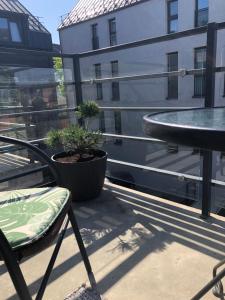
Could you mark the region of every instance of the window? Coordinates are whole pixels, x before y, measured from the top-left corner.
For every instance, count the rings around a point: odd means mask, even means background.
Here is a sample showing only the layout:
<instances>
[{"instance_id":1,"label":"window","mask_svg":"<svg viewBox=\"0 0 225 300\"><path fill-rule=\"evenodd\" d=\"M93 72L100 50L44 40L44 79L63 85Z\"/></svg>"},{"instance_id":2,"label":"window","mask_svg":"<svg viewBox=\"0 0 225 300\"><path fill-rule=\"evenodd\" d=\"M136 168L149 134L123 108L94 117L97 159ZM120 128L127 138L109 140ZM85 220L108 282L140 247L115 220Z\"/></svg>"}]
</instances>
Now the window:
<instances>
[{"instance_id":1,"label":"window","mask_svg":"<svg viewBox=\"0 0 225 300\"><path fill-rule=\"evenodd\" d=\"M96 85L96 100L102 100L103 98L102 84L101 82L97 82ZM96 64L94 65L95 71L95 77L96 79L100 79L102 75L101 70L101 64Z\"/></svg>"},{"instance_id":2,"label":"window","mask_svg":"<svg viewBox=\"0 0 225 300\"><path fill-rule=\"evenodd\" d=\"M224 88L223 97L225 97L225 74L224 77Z\"/></svg>"},{"instance_id":3,"label":"window","mask_svg":"<svg viewBox=\"0 0 225 300\"><path fill-rule=\"evenodd\" d=\"M114 113L115 129L115 134L120 135L122 134L122 123L121 112L119 111L115 111ZM121 145L122 143L122 139L119 139L117 138L114 143L116 145Z\"/></svg>"},{"instance_id":4,"label":"window","mask_svg":"<svg viewBox=\"0 0 225 300\"><path fill-rule=\"evenodd\" d=\"M113 46L117 44L117 39L116 26L116 22L115 18L111 19L109 21L109 34L110 42L110 46Z\"/></svg>"},{"instance_id":5,"label":"window","mask_svg":"<svg viewBox=\"0 0 225 300\"><path fill-rule=\"evenodd\" d=\"M169 76L168 79L168 99L178 99L178 76ZM173 52L175 53L169 53L167 56L168 73L169 72L178 71L178 52Z\"/></svg>"},{"instance_id":6,"label":"window","mask_svg":"<svg viewBox=\"0 0 225 300\"><path fill-rule=\"evenodd\" d=\"M9 20L6 18L0 18L0 41L5 42L14 42L18 43L22 42L21 35L20 33L18 24L16 22Z\"/></svg>"},{"instance_id":7,"label":"window","mask_svg":"<svg viewBox=\"0 0 225 300\"><path fill-rule=\"evenodd\" d=\"M118 134L122 134L122 126L121 117L121 113L120 111L116 111L114 112L115 128L115 133Z\"/></svg>"},{"instance_id":8,"label":"window","mask_svg":"<svg viewBox=\"0 0 225 300\"><path fill-rule=\"evenodd\" d=\"M198 27L203 26L208 24L208 0L196 0L196 9L195 26Z\"/></svg>"},{"instance_id":9,"label":"window","mask_svg":"<svg viewBox=\"0 0 225 300\"><path fill-rule=\"evenodd\" d=\"M113 81L112 84L112 100L115 101L119 101L120 99L120 91L119 82L117 81ZM118 66L118 61L112 61L111 64L111 71L112 77L117 77L119 73Z\"/></svg>"},{"instance_id":10,"label":"window","mask_svg":"<svg viewBox=\"0 0 225 300\"><path fill-rule=\"evenodd\" d=\"M168 30L167 30L169 34L172 33L174 33L178 31L178 0L169 0L167 4L168 6Z\"/></svg>"},{"instance_id":11,"label":"window","mask_svg":"<svg viewBox=\"0 0 225 300\"><path fill-rule=\"evenodd\" d=\"M94 24L91 26L92 34L92 49L95 50L99 48L99 44L98 31L98 24Z\"/></svg>"},{"instance_id":12,"label":"window","mask_svg":"<svg viewBox=\"0 0 225 300\"><path fill-rule=\"evenodd\" d=\"M194 58L194 65L195 69L201 69L206 67L206 47L200 47L202 48L197 48L195 49ZM199 75L195 75L194 78L194 96L197 97L203 97L205 94L205 75L201 75L201 74Z\"/></svg>"},{"instance_id":13,"label":"window","mask_svg":"<svg viewBox=\"0 0 225 300\"><path fill-rule=\"evenodd\" d=\"M0 40L3 41L9 41L10 39L10 35L8 25L8 20L5 18L0 18Z\"/></svg>"},{"instance_id":14,"label":"window","mask_svg":"<svg viewBox=\"0 0 225 300\"><path fill-rule=\"evenodd\" d=\"M100 64L96 64L94 65L95 69L95 77L96 79L100 79L102 75L101 68L101 64L99 63Z\"/></svg>"},{"instance_id":15,"label":"window","mask_svg":"<svg viewBox=\"0 0 225 300\"><path fill-rule=\"evenodd\" d=\"M99 115L99 129L101 132L105 132L105 115L104 111L101 111Z\"/></svg>"}]
</instances>

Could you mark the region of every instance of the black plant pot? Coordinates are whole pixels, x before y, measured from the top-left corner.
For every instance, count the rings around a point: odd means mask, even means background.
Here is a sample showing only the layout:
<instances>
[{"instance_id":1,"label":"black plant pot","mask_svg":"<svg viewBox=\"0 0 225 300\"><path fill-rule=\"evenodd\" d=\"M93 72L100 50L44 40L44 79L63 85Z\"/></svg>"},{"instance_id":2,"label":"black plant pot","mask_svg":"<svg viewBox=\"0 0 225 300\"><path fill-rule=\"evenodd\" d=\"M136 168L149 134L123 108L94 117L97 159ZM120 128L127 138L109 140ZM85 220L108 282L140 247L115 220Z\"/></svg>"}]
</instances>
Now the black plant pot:
<instances>
[{"instance_id":1,"label":"black plant pot","mask_svg":"<svg viewBox=\"0 0 225 300\"><path fill-rule=\"evenodd\" d=\"M58 170L60 177L61 183L60 185L64 187L69 189L72 193L73 201L83 201L93 199L97 197L100 193L103 188L106 170L107 154L106 152L97 149L94 153L96 157L96 159L84 162L68 163L64 163L55 160L66 156L66 152L59 153L52 156L52 159L56 166Z\"/></svg>"}]
</instances>

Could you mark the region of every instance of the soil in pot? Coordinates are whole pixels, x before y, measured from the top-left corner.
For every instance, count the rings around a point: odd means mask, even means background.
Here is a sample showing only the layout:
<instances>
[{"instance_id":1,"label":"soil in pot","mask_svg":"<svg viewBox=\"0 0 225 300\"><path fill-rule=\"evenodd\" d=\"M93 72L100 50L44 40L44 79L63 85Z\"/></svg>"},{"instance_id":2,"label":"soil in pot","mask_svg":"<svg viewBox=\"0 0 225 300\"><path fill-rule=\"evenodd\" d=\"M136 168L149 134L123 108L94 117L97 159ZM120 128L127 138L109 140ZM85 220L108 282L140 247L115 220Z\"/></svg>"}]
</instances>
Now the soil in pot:
<instances>
[{"instance_id":1,"label":"soil in pot","mask_svg":"<svg viewBox=\"0 0 225 300\"><path fill-rule=\"evenodd\" d=\"M93 153L82 153L70 152L66 152L64 156L59 157L55 159L57 162L66 163L86 162L89 161L94 160L99 158L99 156Z\"/></svg>"}]
</instances>

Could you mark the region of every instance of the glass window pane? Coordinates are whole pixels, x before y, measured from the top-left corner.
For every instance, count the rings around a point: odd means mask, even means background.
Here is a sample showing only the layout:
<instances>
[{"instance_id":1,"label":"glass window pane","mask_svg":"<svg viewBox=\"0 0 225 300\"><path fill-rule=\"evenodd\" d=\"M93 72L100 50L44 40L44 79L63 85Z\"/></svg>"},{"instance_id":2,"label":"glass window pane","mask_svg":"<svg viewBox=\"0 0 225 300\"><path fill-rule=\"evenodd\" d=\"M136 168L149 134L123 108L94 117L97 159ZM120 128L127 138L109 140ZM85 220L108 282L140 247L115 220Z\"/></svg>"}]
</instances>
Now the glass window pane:
<instances>
[{"instance_id":1,"label":"glass window pane","mask_svg":"<svg viewBox=\"0 0 225 300\"><path fill-rule=\"evenodd\" d=\"M115 128L115 133L118 134L122 134L122 123L121 112L117 111L115 112L114 112Z\"/></svg>"},{"instance_id":2,"label":"glass window pane","mask_svg":"<svg viewBox=\"0 0 225 300\"><path fill-rule=\"evenodd\" d=\"M0 18L0 40L3 41L9 41L10 38L8 26L8 20L5 18Z\"/></svg>"},{"instance_id":3,"label":"glass window pane","mask_svg":"<svg viewBox=\"0 0 225 300\"><path fill-rule=\"evenodd\" d=\"M172 77L169 77L168 80L168 99L177 99L178 97L178 77L176 76Z\"/></svg>"},{"instance_id":4,"label":"glass window pane","mask_svg":"<svg viewBox=\"0 0 225 300\"><path fill-rule=\"evenodd\" d=\"M119 82L112 82L112 100L115 101L119 101L120 99L120 91Z\"/></svg>"},{"instance_id":5,"label":"glass window pane","mask_svg":"<svg viewBox=\"0 0 225 300\"><path fill-rule=\"evenodd\" d=\"M176 18L175 20L171 20L169 26L169 32L172 33L179 31L178 30L178 21Z\"/></svg>"},{"instance_id":6,"label":"glass window pane","mask_svg":"<svg viewBox=\"0 0 225 300\"><path fill-rule=\"evenodd\" d=\"M101 77L101 64L96 64L94 65L95 69L95 75L96 79L100 79Z\"/></svg>"},{"instance_id":7,"label":"glass window pane","mask_svg":"<svg viewBox=\"0 0 225 300\"><path fill-rule=\"evenodd\" d=\"M92 25L92 34L93 38L96 38L97 36L97 24L93 24L95 25Z\"/></svg>"},{"instance_id":8,"label":"glass window pane","mask_svg":"<svg viewBox=\"0 0 225 300\"><path fill-rule=\"evenodd\" d=\"M206 66L206 49L204 48L200 49L196 49L195 52L196 50L195 55L195 68L198 69L205 68Z\"/></svg>"},{"instance_id":9,"label":"glass window pane","mask_svg":"<svg viewBox=\"0 0 225 300\"><path fill-rule=\"evenodd\" d=\"M178 97L178 77L176 76L172 77L169 77L168 80L168 99L177 99ZM168 56L168 72L177 71L178 69L178 53L169 53Z\"/></svg>"},{"instance_id":10,"label":"glass window pane","mask_svg":"<svg viewBox=\"0 0 225 300\"><path fill-rule=\"evenodd\" d=\"M112 46L117 44L117 40L116 33L112 33L110 36L110 45Z\"/></svg>"},{"instance_id":11,"label":"glass window pane","mask_svg":"<svg viewBox=\"0 0 225 300\"><path fill-rule=\"evenodd\" d=\"M204 11L199 11L198 14L197 25L199 26L203 26L208 24L208 10L202 10Z\"/></svg>"},{"instance_id":12,"label":"glass window pane","mask_svg":"<svg viewBox=\"0 0 225 300\"><path fill-rule=\"evenodd\" d=\"M203 9L209 8L208 7L208 0L198 0L198 10Z\"/></svg>"},{"instance_id":13,"label":"glass window pane","mask_svg":"<svg viewBox=\"0 0 225 300\"><path fill-rule=\"evenodd\" d=\"M97 100L102 100L103 98L102 83L97 83L96 86L97 96Z\"/></svg>"},{"instance_id":14,"label":"glass window pane","mask_svg":"<svg viewBox=\"0 0 225 300\"><path fill-rule=\"evenodd\" d=\"M19 31L18 24L14 22L10 22L10 28L12 40L14 42L21 42L22 40L21 41L21 36Z\"/></svg>"},{"instance_id":15,"label":"glass window pane","mask_svg":"<svg viewBox=\"0 0 225 300\"><path fill-rule=\"evenodd\" d=\"M109 21L110 31L111 33L115 33L116 31L116 23L115 19L113 19Z\"/></svg>"},{"instance_id":16,"label":"glass window pane","mask_svg":"<svg viewBox=\"0 0 225 300\"><path fill-rule=\"evenodd\" d=\"M175 71L179 70L178 69L178 53L171 53L169 54L168 55L168 72Z\"/></svg>"},{"instance_id":17,"label":"glass window pane","mask_svg":"<svg viewBox=\"0 0 225 300\"><path fill-rule=\"evenodd\" d=\"M194 94L195 96L199 96L201 97L205 95L205 76L203 75L195 75L194 80Z\"/></svg>"},{"instance_id":18,"label":"glass window pane","mask_svg":"<svg viewBox=\"0 0 225 300\"><path fill-rule=\"evenodd\" d=\"M118 76L118 61L114 61L112 62L111 63L111 72L113 77L116 76Z\"/></svg>"},{"instance_id":19,"label":"glass window pane","mask_svg":"<svg viewBox=\"0 0 225 300\"><path fill-rule=\"evenodd\" d=\"M101 111L99 115L99 129L101 132L105 132L106 131L105 120L105 115L104 111Z\"/></svg>"},{"instance_id":20,"label":"glass window pane","mask_svg":"<svg viewBox=\"0 0 225 300\"><path fill-rule=\"evenodd\" d=\"M169 5L169 12L170 16L173 16L178 15L178 1L172 1L174 2L170 2Z\"/></svg>"}]
</instances>

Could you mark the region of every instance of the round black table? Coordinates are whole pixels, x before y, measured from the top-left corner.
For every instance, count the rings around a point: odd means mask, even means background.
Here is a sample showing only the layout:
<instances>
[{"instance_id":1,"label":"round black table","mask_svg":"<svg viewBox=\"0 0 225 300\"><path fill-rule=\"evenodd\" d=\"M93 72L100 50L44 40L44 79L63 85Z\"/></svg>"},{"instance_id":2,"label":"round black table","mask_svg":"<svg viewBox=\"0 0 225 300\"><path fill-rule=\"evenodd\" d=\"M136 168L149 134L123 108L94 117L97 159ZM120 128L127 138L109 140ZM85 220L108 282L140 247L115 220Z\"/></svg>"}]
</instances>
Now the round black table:
<instances>
[{"instance_id":1,"label":"round black table","mask_svg":"<svg viewBox=\"0 0 225 300\"><path fill-rule=\"evenodd\" d=\"M216 108L201 108L158 113L144 116L145 133L152 137L166 141L193 147L221 151L225 151L225 107L220 107ZM214 278L190 300L200 300L212 287L216 286L214 292L222 297L223 293L222 284L220 280L225 276L225 268L220 273L216 275L216 270L220 267L225 264L225 260L222 260L214 269ZM206 187L210 187L211 181L208 174L207 177L208 177L205 189L203 184L203 190L206 189L203 193L203 197L209 198L210 190ZM202 167L204 168L206 173L211 167L211 162ZM208 209L206 204L206 212L202 215L208 216Z\"/></svg>"},{"instance_id":2,"label":"round black table","mask_svg":"<svg viewBox=\"0 0 225 300\"><path fill-rule=\"evenodd\" d=\"M158 139L166 141L198 148L208 149L212 150L225 151L225 107L219 107L217 108L203 108L183 110L159 113L148 115L144 117L145 131L146 134Z\"/></svg>"}]
</instances>

